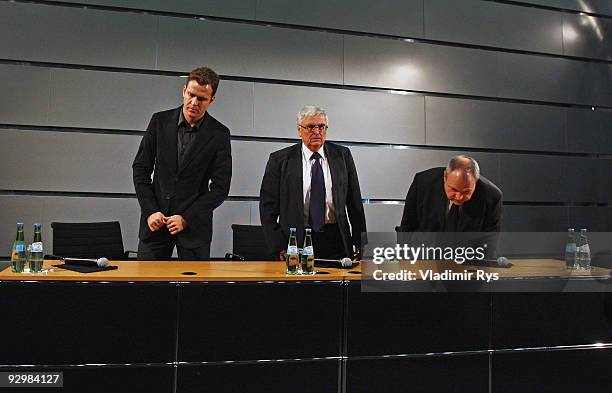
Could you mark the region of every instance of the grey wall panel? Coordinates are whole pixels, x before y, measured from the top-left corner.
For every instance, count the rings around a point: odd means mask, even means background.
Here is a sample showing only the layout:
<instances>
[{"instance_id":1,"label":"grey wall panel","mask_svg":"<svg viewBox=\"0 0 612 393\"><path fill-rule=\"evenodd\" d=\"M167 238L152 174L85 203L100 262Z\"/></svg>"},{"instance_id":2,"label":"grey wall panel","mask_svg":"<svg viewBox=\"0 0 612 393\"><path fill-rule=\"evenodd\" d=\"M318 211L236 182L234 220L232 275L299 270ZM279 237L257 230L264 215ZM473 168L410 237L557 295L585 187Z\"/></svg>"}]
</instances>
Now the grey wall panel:
<instances>
[{"instance_id":1,"label":"grey wall panel","mask_svg":"<svg viewBox=\"0 0 612 393\"><path fill-rule=\"evenodd\" d=\"M601 122L602 126L600 149L600 153L612 154L612 110L598 110L600 116L602 120Z\"/></svg>"},{"instance_id":2,"label":"grey wall panel","mask_svg":"<svg viewBox=\"0 0 612 393\"><path fill-rule=\"evenodd\" d=\"M495 96L497 92L495 80L491 76L497 66L497 58L495 53L481 50L439 46L385 39L345 36L345 84L403 89L489 96Z\"/></svg>"},{"instance_id":3,"label":"grey wall panel","mask_svg":"<svg viewBox=\"0 0 612 393\"><path fill-rule=\"evenodd\" d=\"M14 239L15 233L14 225L7 225L18 220L23 220L26 228L26 241L31 241L33 231L32 226L35 221L43 224L42 232L46 253L52 253L52 231L50 223L54 221L77 222L100 221L119 221L122 229L124 248L130 250L136 250L140 210L136 199L128 198L89 198L67 197L9 196L0 196L0 203L3 207L0 211L0 219L7 224L0 227L0 244L6 245L0 255L9 255L10 245Z\"/></svg>"},{"instance_id":4,"label":"grey wall panel","mask_svg":"<svg viewBox=\"0 0 612 393\"><path fill-rule=\"evenodd\" d=\"M565 151L565 114L563 108L535 105L433 97L426 97L426 117L427 143L433 145L526 150L543 151Z\"/></svg>"},{"instance_id":5,"label":"grey wall panel","mask_svg":"<svg viewBox=\"0 0 612 393\"><path fill-rule=\"evenodd\" d=\"M351 146L351 150L356 164L363 198L390 199L405 199L409 187L416 173L423 170L438 166L444 167L452 156L458 152L411 149L393 149ZM482 174L497 182L497 155L486 153L474 153L473 156L480 162Z\"/></svg>"},{"instance_id":6,"label":"grey wall panel","mask_svg":"<svg viewBox=\"0 0 612 393\"><path fill-rule=\"evenodd\" d=\"M25 223L26 231L26 240L31 241L33 222L39 222L43 223L43 239L47 253L51 253L53 244L52 239L52 231L50 223L54 221L63 222L117 221L121 223L124 246L126 250L137 250L138 242L138 229L140 213L140 208L135 198L90 198L68 197L0 196L0 203L4 208L0 210L0 219L7 224L0 229L0 244L4 245L4 252L0 252L0 256L8 255L15 235L14 225L7 225L21 219ZM250 202L242 202L226 201L214 212L213 231L213 241L211 247L211 257L221 257L232 248L232 239L231 224L236 223L249 224L251 211Z\"/></svg>"},{"instance_id":7,"label":"grey wall panel","mask_svg":"<svg viewBox=\"0 0 612 393\"><path fill-rule=\"evenodd\" d=\"M601 168L600 164L601 160L584 158L574 158L568 157L563 159L564 183L562 192L565 196L564 199L573 202L598 202L600 197L601 181L602 178L600 172Z\"/></svg>"},{"instance_id":8,"label":"grey wall panel","mask_svg":"<svg viewBox=\"0 0 612 393\"><path fill-rule=\"evenodd\" d=\"M605 65L565 59L506 53L499 53L500 66L498 70L499 90L499 95L503 97L561 102L589 104L598 104L603 101L601 81Z\"/></svg>"},{"instance_id":9,"label":"grey wall panel","mask_svg":"<svg viewBox=\"0 0 612 393\"><path fill-rule=\"evenodd\" d=\"M185 79L177 77L126 73L10 65L0 65L0 82L4 88L0 91L0 123L13 124L42 125L127 130L145 130L151 117L154 112L177 107L182 103L181 92ZM222 81L218 90L215 103L210 107L210 113L230 128L234 134L249 132L253 127L253 83L230 81Z\"/></svg>"},{"instance_id":10,"label":"grey wall panel","mask_svg":"<svg viewBox=\"0 0 612 393\"><path fill-rule=\"evenodd\" d=\"M411 149L395 149L384 147L349 146L355 161L363 198L388 199L404 199L411 181L416 172L437 166L445 166L450 158L458 152ZM232 144L234 164L234 172L230 195L235 196L259 196L259 191L269 154L292 144L247 141L234 141ZM497 155L488 153L474 153L473 156L480 162L482 174L494 181L498 182L497 166Z\"/></svg>"},{"instance_id":11,"label":"grey wall panel","mask_svg":"<svg viewBox=\"0 0 612 393\"><path fill-rule=\"evenodd\" d=\"M0 123L9 124L44 124L48 116L50 88L50 71L44 68L8 65L0 65L0 105Z\"/></svg>"},{"instance_id":12,"label":"grey wall panel","mask_svg":"<svg viewBox=\"0 0 612 393\"><path fill-rule=\"evenodd\" d=\"M257 0L257 16L258 20L313 26L402 36L421 37L423 30L423 0L385 0L379 1L374 4L368 0L349 0L333 1L317 0L306 2L289 2L285 0Z\"/></svg>"},{"instance_id":13,"label":"grey wall panel","mask_svg":"<svg viewBox=\"0 0 612 393\"><path fill-rule=\"evenodd\" d=\"M345 83L355 85L472 95L595 105L612 105L612 65L541 56L422 44L385 39L347 36L345 40Z\"/></svg>"},{"instance_id":14,"label":"grey wall panel","mask_svg":"<svg viewBox=\"0 0 612 393\"><path fill-rule=\"evenodd\" d=\"M603 18L599 18L588 15L582 15L566 13L563 17L563 34L564 54L575 56L597 58L607 60L612 60L612 20Z\"/></svg>"},{"instance_id":15,"label":"grey wall panel","mask_svg":"<svg viewBox=\"0 0 612 393\"><path fill-rule=\"evenodd\" d=\"M137 136L6 130L1 130L2 139L7 142L0 147L0 165L7 170L0 172L0 183L5 189L70 191L79 192L109 192L134 193L131 165L142 137ZM233 175L230 196L258 196L261 182L269 154L290 144L260 142L232 141ZM35 174L23 163L40 161L51 163L41 166Z\"/></svg>"},{"instance_id":16,"label":"grey wall panel","mask_svg":"<svg viewBox=\"0 0 612 393\"><path fill-rule=\"evenodd\" d=\"M261 225L259 210L259 201L252 201L251 203L250 201L251 207L251 225Z\"/></svg>"},{"instance_id":17,"label":"grey wall panel","mask_svg":"<svg viewBox=\"0 0 612 393\"><path fill-rule=\"evenodd\" d=\"M600 193L599 202L605 203L612 204L612 180L611 182L612 174L612 159L603 159L599 161L600 169L598 181L600 188ZM612 231L612 221L608 222L610 229L607 230Z\"/></svg>"},{"instance_id":18,"label":"grey wall panel","mask_svg":"<svg viewBox=\"0 0 612 393\"><path fill-rule=\"evenodd\" d=\"M127 250L137 251L138 241L138 231L140 215L140 208L135 198L89 198L67 197L43 197L43 207L42 220L49 234L46 239L50 246L52 240L50 223L54 221L63 222L119 221L121 225L124 247ZM49 251L53 249L49 246Z\"/></svg>"},{"instance_id":19,"label":"grey wall panel","mask_svg":"<svg viewBox=\"0 0 612 393\"><path fill-rule=\"evenodd\" d=\"M542 202L560 202L565 200L565 191L568 183L564 177L563 170L563 159L558 157L542 157L526 155L504 154L500 156L500 162L501 182L499 186L504 193L504 201L511 201Z\"/></svg>"},{"instance_id":20,"label":"grey wall panel","mask_svg":"<svg viewBox=\"0 0 612 393\"><path fill-rule=\"evenodd\" d=\"M507 232L525 232L529 231L538 232L559 232L567 230L568 220L568 209L564 207L528 206L503 206L502 231Z\"/></svg>"},{"instance_id":21,"label":"grey wall panel","mask_svg":"<svg viewBox=\"0 0 612 393\"><path fill-rule=\"evenodd\" d=\"M321 88L264 84L255 84L254 123L253 135L260 135L297 138L296 114L305 105L317 105L325 109L329 117L330 125L327 138L348 141L381 142L411 144L424 144L424 97L420 96Z\"/></svg>"},{"instance_id":22,"label":"grey wall panel","mask_svg":"<svg viewBox=\"0 0 612 393\"><path fill-rule=\"evenodd\" d=\"M368 232L395 232L395 226L400 225L404 207L404 204L365 204L364 209L366 217L366 224Z\"/></svg>"},{"instance_id":23,"label":"grey wall panel","mask_svg":"<svg viewBox=\"0 0 612 393\"><path fill-rule=\"evenodd\" d=\"M445 0L424 0L425 10L425 34L426 38L438 40L516 49L560 54L563 50L562 41L562 13L558 12L478 0L451 1Z\"/></svg>"},{"instance_id":24,"label":"grey wall panel","mask_svg":"<svg viewBox=\"0 0 612 393\"><path fill-rule=\"evenodd\" d=\"M1 58L11 59L30 59L38 54L39 57L45 58L45 49L46 43L45 36L49 29L49 23L44 16L44 12L48 11L52 8L46 6L5 2L0 3L0 36L3 37L0 41L0 54ZM38 23L28 23L28 28L24 28L24 21L34 21L35 19Z\"/></svg>"},{"instance_id":25,"label":"grey wall panel","mask_svg":"<svg viewBox=\"0 0 612 393\"><path fill-rule=\"evenodd\" d=\"M42 198L17 196L0 196L0 219L3 225L0 225L0 256L6 257L10 255L12 243L15 239L16 231L16 221L24 222L25 236L26 241L31 242L33 234L33 223L41 223L42 213ZM43 225L42 232L43 240L46 244L51 235L50 229L47 225Z\"/></svg>"},{"instance_id":26,"label":"grey wall panel","mask_svg":"<svg viewBox=\"0 0 612 393\"><path fill-rule=\"evenodd\" d=\"M220 82L214 103L209 109L210 114L229 128L232 135L248 135L253 130L254 106L254 84L249 82L239 82L226 80Z\"/></svg>"},{"instance_id":27,"label":"grey wall panel","mask_svg":"<svg viewBox=\"0 0 612 393\"><path fill-rule=\"evenodd\" d=\"M577 231L581 228L586 228L590 231L609 231L610 227L609 223L605 223L603 220L605 215L605 210L609 210L609 208L589 207L571 207L569 210L569 222L568 227L573 228Z\"/></svg>"},{"instance_id":28,"label":"grey wall panel","mask_svg":"<svg viewBox=\"0 0 612 393\"><path fill-rule=\"evenodd\" d=\"M601 65L601 75L600 81L601 85L600 96L601 96L600 101L601 103L609 108L612 108L612 65L604 66L606 65Z\"/></svg>"},{"instance_id":29,"label":"grey wall panel","mask_svg":"<svg viewBox=\"0 0 612 393\"><path fill-rule=\"evenodd\" d=\"M608 207L604 208L600 208L599 211L600 216L601 220L600 222L601 224L601 230L604 231L608 232L612 232L612 207Z\"/></svg>"},{"instance_id":30,"label":"grey wall panel","mask_svg":"<svg viewBox=\"0 0 612 393\"><path fill-rule=\"evenodd\" d=\"M49 6L45 5L13 3L2 2L0 6L0 36L4 37L0 44L0 57L5 58L24 60L139 68L154 68L156 55L155 40L157 32L157 17L148 15Z\"/></svg>"},{"instance_id":31,"label":"grey wall panel","mask_svg":"<svg viewBox=\"0 0 612 393\"><path fill-rule=\"evenodd\" d=\"M230 75L336 83L342 83L342 36L336 34L222 22L160 17L160 38L158 62L157 67L164 70L188 70L198 65L205 64L225 75ZM184 37L206 37L206 39L191 40Z\"/></svg>"},{"instance_id":32,"label":"grey wall panel","mask_svg":"<svg viewBox=\"0 0 612 393\"><path fill-rule=\"evenodd\" d=\"M140 141L140 136L89 134L55 132L0 130L3 142L0 146L0 166L4 168L0 173L0 183L4 189L69 191L82 192L111 192L134 193L131 165ZM31 163L37 163L36 170L32 169Z\"/></svg>"},{"instance_id":33,"label":"grey wall panel","mask_svg":"<svg viewBox=\"0 0 612 393\"><path fill-rule=\"evenodd\" d=\"M51 93L51 103L48 125L127 130L145 130L153 113L158 111L176 107L181 104L181 87L184 82L182 78L175 77L62 69L51 69L52 84Z\"/></svg>"},{"instance_id":34,"label":"grey wall panel","mask_svg":"<svg viewBox=\"0 0 612 393\"><path fill-rule=\"evenodd\" d=\"M454 152L454 154L465 154L470 156L474 158L478 161L480 168L481 174L491 181L496 185L501 188L500 184L501 180L500 165L500 154L487 153L481 152L471 152ZM446 165L452 156L451 154L447 154L444 158L444 167Z\"/></svg>"},{"instance_id":35,"label":"grey wall panel","mask_svg":"<svg viewBox=\"0 0 612 393\"><path fill-rule=\"evenodd\" d=\"M146 10L174 12L179 13L225 17L230 18L255 19L255 0L176 0L172 1L162 0L68 0L62 2L108 6L124 8L132 8Z\"/></svg>"},{"instance_id":36,"label":"grey wall panel","mask_svg":"<svg viewBox=\"0 0 612 393\"><path fill-rule=\"evenodd\" d=\"M213 220L213 237L211 247L211 257L222 257L227 253L232 251L232 233L231 224L250 224L251 212L251 202L245 201L225 201L221 206L214 211Z\"/></svg>"},{"instance_id":37,"label":"grey wall panel","mask_svg":"<svg viewBox=\"0 0 612 393\"><path fill-rule=\"evenodd\" d=\"M534 4L572 10L603 14L608 15L612 15L612 3L608 0L529 0L525 1L520 1L521 3Z\"/></svg>"},{"instance_id":38,"label":"grey wall panel","mask_svg":"<svg viewBox=\"0 0 612 393\"><path fill-rule=\"evenodd\" d=\"M230 195L235 196L259 196L261 184L265 169L270 153L291 145L290 143L277 143L246 141L232 141L233 173L230 191Z\"/></svg>"},{"instance_id":39,"label":"grey wall panel","mask_svg":"<svg viewBox=\"0 0 612 393\"><path fill-rule=\"evenodd\" d=\"M570 108L566 108L567 126L567 147L568 151L577 152L596 153L612 149L612 133L607 139L604 130L604 122L605 114L600 110L594 111L586 109ZM612 115L608 121L612 122Z\"/></svg>"}]
</instances>

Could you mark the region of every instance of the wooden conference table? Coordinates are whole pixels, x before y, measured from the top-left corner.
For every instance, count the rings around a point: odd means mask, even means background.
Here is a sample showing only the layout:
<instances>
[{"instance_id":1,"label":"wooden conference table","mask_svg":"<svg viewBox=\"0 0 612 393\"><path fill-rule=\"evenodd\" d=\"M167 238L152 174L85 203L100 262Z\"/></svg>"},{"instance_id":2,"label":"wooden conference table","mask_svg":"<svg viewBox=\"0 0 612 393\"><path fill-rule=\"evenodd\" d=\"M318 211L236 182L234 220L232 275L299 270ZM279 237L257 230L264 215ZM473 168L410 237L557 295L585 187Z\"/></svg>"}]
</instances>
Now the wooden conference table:
<instances>
[{"instance_id":1,"label":"wooden conference table","mask_svg":"<svg viewBox=\"0 0 612 393\"><path fill-rule=\"evenodd\" d=\"M45 267L54 269L46 274L16 274L7 269L0 273L1 332L0 371L63 371L64 388L19 388L19 392L275 392L608 392L612 391L612 295L609 291L575 293L545 292L362 292L360 269L317 269L325 273L312 276L286 276L281 262L111 262L118 270L84 274L50 266L59 261L45 261ZM568 276L559 260L520 260L510 269L484 268L487 272L498 272L505 281L547 281ZM607 284L610 270L597 268L588 274L571 273L569 278ZM420 269L419 262L407 269Z\"/></svg>"}]
</instances>

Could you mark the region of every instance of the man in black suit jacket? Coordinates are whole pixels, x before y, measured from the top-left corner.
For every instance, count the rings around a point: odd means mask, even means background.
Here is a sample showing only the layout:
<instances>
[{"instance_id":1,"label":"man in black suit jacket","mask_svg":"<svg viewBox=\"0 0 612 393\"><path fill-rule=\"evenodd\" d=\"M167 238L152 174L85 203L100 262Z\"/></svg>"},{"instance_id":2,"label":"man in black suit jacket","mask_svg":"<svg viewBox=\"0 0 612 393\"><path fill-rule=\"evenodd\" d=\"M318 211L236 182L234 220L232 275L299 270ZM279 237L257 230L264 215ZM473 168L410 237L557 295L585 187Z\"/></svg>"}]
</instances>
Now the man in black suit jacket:
<instances>
[{"instance_id":1,"label":"man in black suit jacket","mask_svg":"<svg viewBox=\"0 0 612 393\"><path fill-rule=\"evenodd\" d=\"M366 231L365 217L357 174L353 158L348 148L325 141L329 122L326 113L318 107L306 106L298 114L298 133L302 142L275 152L270 155L266 168L260 191L260 216L267 244L271 253L284 261L289 234L289 228L297 227L298 243L301 244L304 237L304 227L313 228L313 244L316 258L335 258L352 257L355 251L361 252L361 233Z\"/></svg>"},{"instance_id":2,"label":"man in black suit jacket","mask_svg":"<svg viewBox=\"0 0 612 393\"><path fill-rule=\"evenodd\" d=\"M176 244L179 260L208 260L210 256L210 244L212 237L212 222L213 210L223 202L229 191L231 176L231 157L230 134L228 128L208 114L207 110L214 100L219 81L218 75L209 68L202 67L192 70L183 89L183 105L178 108L156 113L152 117L133 163L133 176L135 189L141 209L138 255L139 260L166 260L170 258Z\"/></svg>"},{"instance_id":3,"label":"man in black suit jacket","mask_svg":"<svg viewBox=\"0 0 612 393\"><path fill-rule=\"evenodd\" d=\"M452 158L446 168L433 168L416 174L407 195L400 228L401 232L482 232L496 233L500 231L501 223L502 193L498 187L480 174L479 166L475 159L463 155L459 155ZM487 257L494 256L497 243L497 234L493 235L485 235L477 241L481 244L488 243Z\"/></svg>"}]
</instances>

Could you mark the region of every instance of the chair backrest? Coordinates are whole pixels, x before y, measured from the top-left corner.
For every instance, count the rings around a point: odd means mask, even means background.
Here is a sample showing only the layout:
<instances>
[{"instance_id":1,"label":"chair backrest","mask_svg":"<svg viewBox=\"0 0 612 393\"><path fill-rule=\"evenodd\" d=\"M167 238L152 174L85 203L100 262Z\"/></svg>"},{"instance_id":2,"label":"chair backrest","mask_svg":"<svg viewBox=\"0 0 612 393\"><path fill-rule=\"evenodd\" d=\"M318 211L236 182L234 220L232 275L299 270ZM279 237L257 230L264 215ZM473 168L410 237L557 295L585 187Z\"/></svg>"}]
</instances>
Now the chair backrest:
<instances>
[{"instance_id":1,"label":"chair backrest","mask_svg":"<svg viewBox=\"0 0 612 393\"><path fill-rule=\"evenodd\" d=\"M120 224L117 220L112 222L65 223L59 222L52 222L51 226L53 230L53 254L64 257L89 258L96 258L105 257L111 260L121 260L126 259L124 250Z\"/></svg>"},{"instance_id":2,"label":"chair backrest","mask_svg":"<svg viewBox=\"0 0 612 393\"><path fill-rule=\"evenodd\" d=\"M244 257L248 261L266 261L275 260L275 257L270 254L267 248L265 240L262 226L232 224L233 240L233 253Z\"/></svg>"}]
</instances>

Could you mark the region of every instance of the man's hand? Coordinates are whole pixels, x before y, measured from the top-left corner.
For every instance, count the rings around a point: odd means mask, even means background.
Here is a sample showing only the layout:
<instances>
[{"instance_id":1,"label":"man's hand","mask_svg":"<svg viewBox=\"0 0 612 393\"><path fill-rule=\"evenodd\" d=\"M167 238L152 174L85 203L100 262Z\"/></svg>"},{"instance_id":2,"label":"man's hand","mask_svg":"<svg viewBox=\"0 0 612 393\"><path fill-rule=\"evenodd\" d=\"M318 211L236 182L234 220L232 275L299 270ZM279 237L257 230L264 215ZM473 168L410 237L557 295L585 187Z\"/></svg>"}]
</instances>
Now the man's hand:
<instances>
[{"instance_id":1,"label":"man's hand","mask_svg":"<svg viewBox=\"0 0 612 393\"><path fill-rule=\"evenodd\" d=\"M174 216L167 217L166 220L166 225L171 235L175 235L179 233L185 229L187 225L186 221L184 219L181 215L172 215Z\"/></svg>"},{"instance_id":2,"label":"man's hand","mask_svg":"<svg viewBox=\"0 0 612 393\"><path fill-rule=\"evenodd\" d=\"M281 261L285 261L286 259L286 250L281 250L279 254L279 260Z\"/></svg>"},{"instance_id":3,"label":"man's hand","mask_svg":"<svg viewBox=\"0 0 612 393\"><path fill-rule=\"evenodd\" d=\"M147 219L147 223L149 228L151 232L154 232L166 225L167 219L164 215L164 214L160 212L158 212L151 214Z\"/></svg>"}]
</instances>

